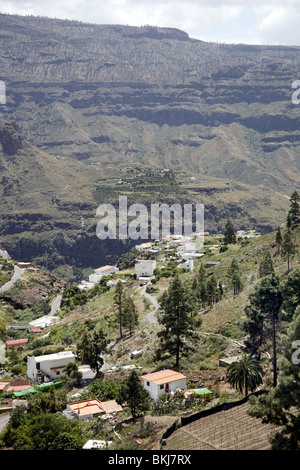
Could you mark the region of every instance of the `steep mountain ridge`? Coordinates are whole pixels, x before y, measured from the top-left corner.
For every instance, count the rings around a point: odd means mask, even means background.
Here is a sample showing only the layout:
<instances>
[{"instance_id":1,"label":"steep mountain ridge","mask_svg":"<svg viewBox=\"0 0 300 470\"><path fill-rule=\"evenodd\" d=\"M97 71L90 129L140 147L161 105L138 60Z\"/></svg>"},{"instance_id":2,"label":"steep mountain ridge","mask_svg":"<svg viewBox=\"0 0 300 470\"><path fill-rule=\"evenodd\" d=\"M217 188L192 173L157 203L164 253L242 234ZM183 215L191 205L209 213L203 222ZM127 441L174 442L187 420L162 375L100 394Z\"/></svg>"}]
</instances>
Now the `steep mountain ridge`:
<instances>
[{"instance_id":1,"label":"steep mountain ridge","mask_svg":"<svg viewBox=\"0 0 300 470\"><path fill-rule=\"evenodd\" d=\"M127 194L134 201L146 202L191 201L205 204L207 227L211 231L223 226L226 218L232 217L240 227L254 225L260 230L267 231L284 222L290 194L300 187L300 157L299 107L292 103L292 83L299 77L300 47L236 45L208 43L190 38L185 32L170 28L99 25L29 16L0 15L0 60L1 78L6 84L6 104L0 106L2 152L1 156L2 204L1 240L16 254L43 262L45 252L55 245L52 267L63 264L106 262L124 249L124 244L110 241L105 246L95 239L95 209L105 198L114 204L120 194ZM171 169L177 177L177 190L153 192L150 187L142 194L140 186L130 182L131 172L158 171L165 168ZM5 123L16 121L20 131L13 141L16 146L9 155L6 150L9 134L16 134L11 127L5 131ZM29 167L23 166L30 144L35 147L36 162ZM21 227L27 233L31 231L48 240L46 246L34 236L24 238ZM39 221L52 219L50 224L34 225L27 206ZM95 245L100 246L95 262L92 253ZM13 165L13 160L21 152L23 160ZM17 148L25 138L28 143L23 149ZM52 235L59 229L58 242ZM118 185L119 178L125 185ZM47 190L47 197L40 197ZM26 186L29 179L32 187Z\"/></svg>"}]
</instances>

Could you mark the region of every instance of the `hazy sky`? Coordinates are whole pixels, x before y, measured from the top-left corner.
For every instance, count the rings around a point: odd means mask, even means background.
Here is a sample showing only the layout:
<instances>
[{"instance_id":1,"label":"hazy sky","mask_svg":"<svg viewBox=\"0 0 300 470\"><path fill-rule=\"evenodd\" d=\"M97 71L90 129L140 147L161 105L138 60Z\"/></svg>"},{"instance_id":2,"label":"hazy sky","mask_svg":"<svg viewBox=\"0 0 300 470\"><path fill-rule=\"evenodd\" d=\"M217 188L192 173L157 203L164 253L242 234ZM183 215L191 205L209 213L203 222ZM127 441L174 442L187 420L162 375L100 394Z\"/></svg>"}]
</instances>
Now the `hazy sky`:
<instances>
[{"instance_id":1,"label":"hazy sky","mask_svg":"<svg viewBox=\"0 0 300 470\"><path fill-rule=\"evenodd\" d=\"M231 43L300 45L300 0L185 0L166 0L162 1L152 0L52 0L48 2L41 0L0 0L0 12L25 15L36 15L89 22L100 24L124 24L139 26L147 24L152 25L178 28L188 33L190 37L207 41L214 41Z\"/></svg>"}]
</instances>

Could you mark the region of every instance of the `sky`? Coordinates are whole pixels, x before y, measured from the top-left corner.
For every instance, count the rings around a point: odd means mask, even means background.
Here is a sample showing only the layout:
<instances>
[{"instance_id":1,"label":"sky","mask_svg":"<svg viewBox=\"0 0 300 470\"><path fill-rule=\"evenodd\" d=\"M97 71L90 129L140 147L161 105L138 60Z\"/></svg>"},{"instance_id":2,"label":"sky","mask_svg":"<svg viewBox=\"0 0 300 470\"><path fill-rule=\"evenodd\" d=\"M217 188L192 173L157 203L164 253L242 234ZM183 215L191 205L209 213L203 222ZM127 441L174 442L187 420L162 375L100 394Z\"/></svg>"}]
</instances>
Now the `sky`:
<instances>
[{"instance_id":1,"label":"sky","mask_svg":"<svg viewBox=\"0 0 300 470\"><path fill-rule=\"evenodd\" d=\"M226 43L263 44L274 45L300 45L300 0L165 0L161 1L155 0L63 0L52 0L48 2L41 0L0 0L0 12L4 13L25 15L44 16L52 18L75 20L91 23L104 24L121 24L135 26L148 25L177 28L186 32L192 38L208 41Z\"/></svg>"}]
</instances>

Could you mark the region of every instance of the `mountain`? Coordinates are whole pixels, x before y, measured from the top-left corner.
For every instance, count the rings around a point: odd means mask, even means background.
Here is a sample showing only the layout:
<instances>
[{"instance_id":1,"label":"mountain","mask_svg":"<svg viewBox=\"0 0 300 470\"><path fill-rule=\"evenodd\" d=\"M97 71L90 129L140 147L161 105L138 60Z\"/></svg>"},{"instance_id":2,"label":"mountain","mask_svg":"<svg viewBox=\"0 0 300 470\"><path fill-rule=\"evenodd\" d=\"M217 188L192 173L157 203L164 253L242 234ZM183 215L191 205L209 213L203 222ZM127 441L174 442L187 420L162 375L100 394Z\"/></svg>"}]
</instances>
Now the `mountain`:
<instances>
[{"instance_id":1,"label":"mountain","mask_svg":"<svg viewBox=\"0 0 300 470\"><path fill-rule=\"evenodd\" d=\"M205 204L206 229L213 231L222 229L227 218L232 218L238 228L255 228L266 232L285 222L289 196L300 187L300 150L299 107L292 102L292 83L299 77L300 47L239 45L209 43L190 38L185 32L172 28L100 25L30 16L0 15L0 78L6 85L6 104L0 105L1 172L2 190L0 239L15 258L34 259L52 268L65 264L84 267L112 261L129 247L122 241L101 242L95 235L95 215L97 206L103 201L115 203L120 194L126 194L132 202L199 202ZM162 169L171 169L174 178L161 180ZM15 142L15 148L6 143L11 139Z\"/></svg>"}]
</instances>

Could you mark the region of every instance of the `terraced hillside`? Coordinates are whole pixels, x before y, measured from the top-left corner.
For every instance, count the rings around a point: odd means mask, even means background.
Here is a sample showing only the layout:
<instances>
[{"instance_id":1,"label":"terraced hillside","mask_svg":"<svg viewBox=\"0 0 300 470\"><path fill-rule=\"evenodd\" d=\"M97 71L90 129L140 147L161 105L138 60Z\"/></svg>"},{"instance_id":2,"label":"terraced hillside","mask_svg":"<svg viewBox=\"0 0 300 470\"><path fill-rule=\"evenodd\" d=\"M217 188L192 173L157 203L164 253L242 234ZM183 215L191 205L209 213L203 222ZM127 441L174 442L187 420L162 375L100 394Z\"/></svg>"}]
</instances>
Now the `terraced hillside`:
<instances>
[{"instance_id":1,"label":"terraced hillside","mask_svg":"<svg viewBox=\"0 0 300 470\"><path fill-rule=\"evenodd\" d=\"M166 440L166 445L162 448L167 451L172 450L263 450L269 448L269 437L273 435L279 428L269 424L262 424L261 421L248 415L247 410L250 404L246 403L227 410L218 412L202 418L179 428Z\"/></svg>"}]
</instances>

